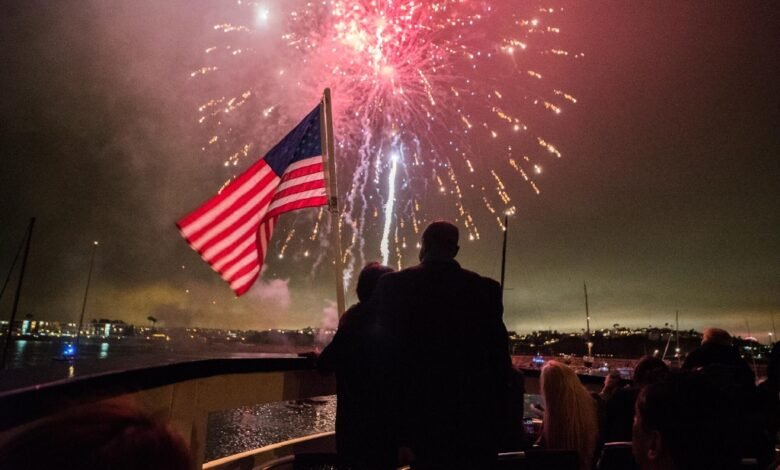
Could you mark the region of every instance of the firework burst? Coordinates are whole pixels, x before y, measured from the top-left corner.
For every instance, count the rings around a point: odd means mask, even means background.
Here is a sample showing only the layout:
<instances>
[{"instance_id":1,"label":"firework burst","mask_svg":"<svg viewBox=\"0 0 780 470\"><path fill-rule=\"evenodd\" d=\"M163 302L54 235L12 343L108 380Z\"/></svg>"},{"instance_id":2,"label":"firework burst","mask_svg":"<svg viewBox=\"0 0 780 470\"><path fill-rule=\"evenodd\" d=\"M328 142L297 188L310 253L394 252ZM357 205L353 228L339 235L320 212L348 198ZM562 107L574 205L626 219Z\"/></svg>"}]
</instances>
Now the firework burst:
<instances>
[{"instance_id":1,"label":"firework burst","mask_svg":"<svg viewBox=\"0 0 780 470\"><path fill-rule=\"evenodd\" d=\"M480 228L486 224L503 229L502 215L516 212L515 199L540 193L536 180L542 172L545 159L562 157L560 152L535 124L561 114L566 105L577 102L571 94L548 83L536 65L582 56L554 47L559 30L555 23L563 10L529 3L444 0L433 2L380 0L358 1L333 0L316 2L241 3L227 8L237 21L215 24L205 64L190 74L210 97L199 108L199 121L208 134L203 149L210 159L219 156L226 167L238 166L245 157L255 158L269 144L259 139L276 138L318 99L323 87L333 88L339 188L342 204L341 228L344 239L345 278L349 279L356 268L381 254L384 262L403 266L405 257L415 253L422 226L434 218L451 218L463 227L468 240L480 240ZM285 238L277 240L279 256L312 257L315 270L326 257L328 217L317 211L299 214Z\"/></svg>"}]
</instances>

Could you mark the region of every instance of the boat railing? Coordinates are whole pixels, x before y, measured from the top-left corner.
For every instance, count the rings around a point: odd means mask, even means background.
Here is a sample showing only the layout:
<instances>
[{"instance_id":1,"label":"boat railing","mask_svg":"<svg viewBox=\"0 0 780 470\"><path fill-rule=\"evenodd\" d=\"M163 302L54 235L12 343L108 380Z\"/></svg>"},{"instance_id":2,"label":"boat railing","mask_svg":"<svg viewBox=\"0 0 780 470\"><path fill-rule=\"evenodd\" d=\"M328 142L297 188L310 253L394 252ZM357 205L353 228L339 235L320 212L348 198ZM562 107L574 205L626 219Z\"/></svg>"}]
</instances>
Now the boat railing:
<instances>
[{"instance_id":1,"label":"boat railing","mask_svg":"<svg viewBox=\"0 0 780 470\"><path fill-rule=\"evenodd\" d=\"M0 441L4 440L33 422L68 408L109 400L129 401L150 414L168 421L189 443L193 457L197 463L204 463L209 413L241 407L335 394L335 378L323 376L316 371L313 359L293 356L281 357L243 357L175 360L152 366L127 368L81 375L14 387L13 375L4 370L0 392ZM286 451L269 449L268 458L284 455Z\"/></svg>"},{"instance_id":2,"label":"boat railing","mask_svg":"<svg viewBox=\"0 0 780 470\"><path fill-rule=\"evenodd\" d=\"M318 374L313 358L293 356L244 355L239 356L191 359L169 359L153 365L135 365L131 362L125 367L85 373L86 364L62 365L66 369L79 368L83 373L41 380L33 374L9 374L9 370L0 374L0 440L3 440L33 422L68 408L109 400L129 401L150 414L168 421L189 443L194 460L208 469L250 468L298 452L313 452L333 450L335 440L332 432L321 432L251 449L244 449L206 461L206 437L210 414L242 407L292 401L335 394L335 377ZM526 394L539 394L539 369L524 369ZM603 377L581 375L580 380L591 390L598 391L603 383ZM24 376L28 382L14 380Z\"/></svg>"}]
</instances>

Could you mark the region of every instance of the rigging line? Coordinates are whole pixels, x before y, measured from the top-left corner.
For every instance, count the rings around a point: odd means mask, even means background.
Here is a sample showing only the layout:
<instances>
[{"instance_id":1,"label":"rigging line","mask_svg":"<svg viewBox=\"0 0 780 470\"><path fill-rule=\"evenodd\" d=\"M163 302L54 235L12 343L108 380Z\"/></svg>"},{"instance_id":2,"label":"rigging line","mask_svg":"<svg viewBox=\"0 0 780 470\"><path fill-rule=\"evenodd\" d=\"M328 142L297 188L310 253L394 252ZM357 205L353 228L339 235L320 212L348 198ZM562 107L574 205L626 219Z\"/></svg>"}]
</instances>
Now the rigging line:
<instances>
[{"instance_id":1,"label":"rigging line","mask_svg":"<svg viewBox=\"0 0 780 470\"><path fill-rule=\"evenodd\" d=\"M23 248L28 235L29 228L25 232L25 234L21 242L8 272L8 274L4 283L2 289L0 289L0 301L10 281L11 275L12 277L13 270L18 260Z\"/></svg>"}]
</instances>

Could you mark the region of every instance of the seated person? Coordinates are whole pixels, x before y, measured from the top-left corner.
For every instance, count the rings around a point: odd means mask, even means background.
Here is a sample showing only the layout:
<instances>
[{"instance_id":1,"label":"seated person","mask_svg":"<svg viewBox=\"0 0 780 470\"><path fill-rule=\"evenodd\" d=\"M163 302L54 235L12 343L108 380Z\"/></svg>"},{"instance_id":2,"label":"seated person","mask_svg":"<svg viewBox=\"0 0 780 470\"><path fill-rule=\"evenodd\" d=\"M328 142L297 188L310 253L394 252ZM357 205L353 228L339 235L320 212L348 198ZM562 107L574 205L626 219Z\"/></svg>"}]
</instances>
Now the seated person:
<instances>
[{"instance_id":1,"label":"seated person","mask_svg":"<svg viewBox=\"0 0 780 470\"><path fill-rule=\"evenodd\" d=\"M700 347L690 352L683 363L683 369L692 370L716 365L722 367L726 367L733 370L734 379L748 387L755 387L755 375L746 361L742 358L737 350L732 344L731 335L725 330L718 328L706 328L703 333L702 342Z\"/></svg>"},{"instance_id":2,"label":"seated person","mask_svg":"<svg viewBox=\"0 0 780 470\"><path fill-rule=\"evenodd\" d=\"M538 444L546 449L577 450L580 461L580 469L587 470L593 467L598 437L598 425L596 403L572 369L565 365L556 361L549 361L542 370L540 377L540 383L544 406L543 424Z\"/></svg>"},{"instance_id":3,"label":"seated person","mask_svg":"<svg viewBox=\"0 0 780 470\"><path fill-rule=\"evenodd\" d=\"M702 370L713 377L717 377L722 384L734 385L739 396L736 401L740 408L740 415L743 422L740 435L743 445L743 457L757 458L762 464L772 460L774 456L774 438L768 435L765 424L767 411L763 408L755 382L755 374L745 359L741 357L740 353L732 344L732 337L727 331L717 328L709 328L704 330L701 347L691 352L686 359L683 365L683 369L694 370Z\"/></svg>"},{"instance_id":4,"label":"seated person","mask_svg":"<svg viewBox=\"0 0 780 470\"><path fill-rule=\"evenodd\" d=\"M636 415L634 420L632 445L635 458L640 470L682 470L703 469L714 470L739 468L741 449L739 436L741 426L736 395L727 387L723 387L717 379L702 372L681 371L670 375L666 381L650 385L641 390L636 403Z\"/></svg>"},{"instance_id":5,"label":"seated person","mask_svg":"<svg viewBox=\"0 0 780 470\"><path fill-rule=\"evenodd\" d=\"M168 426L154 420L135 407L118 403L104 403L102 404L81 406L45 419L13 436L0 447L0 468L7 470L102 470L106 469L119 470L195 470L188 446L180 436Z\"/></svg>"},{"instance_id":6,"label":"seated person","mask_svg":"<svg viewBox=\"0 0 780 470\"><path fill-rule=\"evenodd\" d=\"M636 398L642 388L665 379L669 372L669 368L661 359L650 356L645 356L637 364L634 370L632 385L626 387L618 388L610 394L604 405L605 415L602 431L602 437L605 442L627 441L631 440Z\"/></svg>"}]
</instances>

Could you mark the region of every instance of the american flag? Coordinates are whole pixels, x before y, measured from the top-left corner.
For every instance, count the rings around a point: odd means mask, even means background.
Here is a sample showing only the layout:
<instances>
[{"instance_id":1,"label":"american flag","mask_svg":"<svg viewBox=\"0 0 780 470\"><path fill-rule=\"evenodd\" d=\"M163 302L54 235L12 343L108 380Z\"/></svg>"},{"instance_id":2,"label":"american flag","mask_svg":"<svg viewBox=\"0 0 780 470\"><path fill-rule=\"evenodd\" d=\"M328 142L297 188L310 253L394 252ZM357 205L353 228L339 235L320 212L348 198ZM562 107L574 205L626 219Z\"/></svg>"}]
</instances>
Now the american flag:
<instances>
[{"instance_id":1,"label":"american flag","mask_svg":"<svg viewBox=\"0 0 780 470\"><path fill-rule=\"evenodd\" d=\"M327 204L320 129L320 104L265 156L227 186L217 195L177 222L181 234L190 245L230 286L237 296L246 293L259 276L277 218L283 213L302 208L320 206Z\"/></svg>"}]
</instances>

